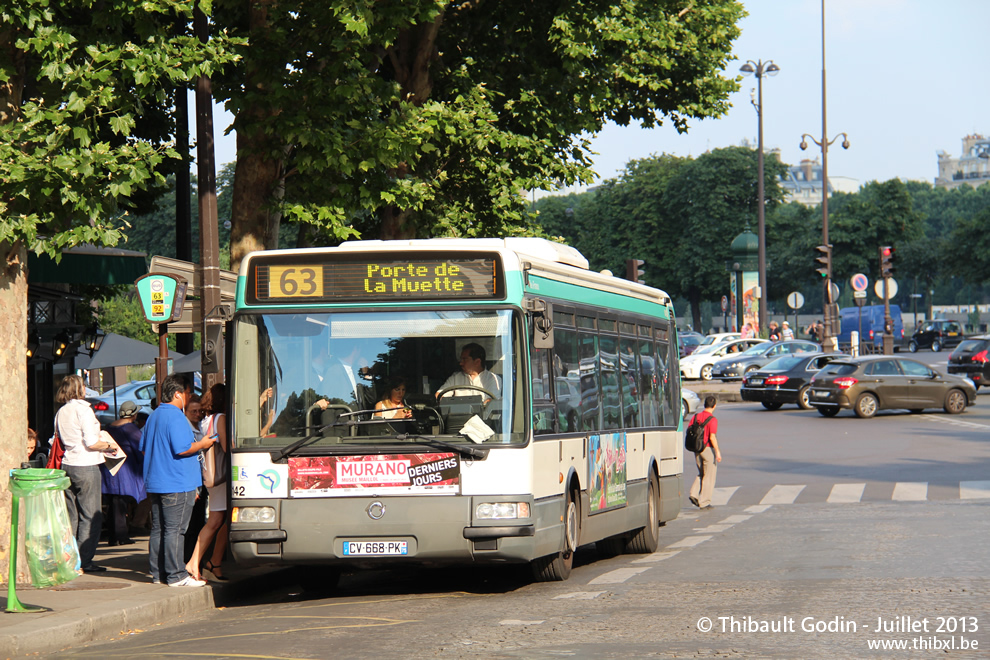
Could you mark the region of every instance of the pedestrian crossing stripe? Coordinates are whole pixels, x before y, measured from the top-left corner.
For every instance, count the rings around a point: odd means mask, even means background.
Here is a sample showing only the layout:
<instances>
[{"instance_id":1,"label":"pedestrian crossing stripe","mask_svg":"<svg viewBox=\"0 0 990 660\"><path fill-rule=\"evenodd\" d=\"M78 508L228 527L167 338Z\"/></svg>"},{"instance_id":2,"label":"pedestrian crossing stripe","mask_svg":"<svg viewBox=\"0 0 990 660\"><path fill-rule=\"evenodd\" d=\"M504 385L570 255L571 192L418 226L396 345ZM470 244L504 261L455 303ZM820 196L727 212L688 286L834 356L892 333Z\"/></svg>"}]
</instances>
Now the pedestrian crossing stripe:
<instances>
[{"instance_id":1,"label":"pedestrian crossing stripe","mask_svg":"<svg viewBox=\"0 0 990 660\"><path fill-rule=\"evenodd\" d=\"M772 505L793 504L808 486L803 484L779 484L772 487L759 499L753 498L751 488L745 494L746 502L758 501L760 506L765 509ZM891 501L910 502L929 501L929 482L895 482L890 497ZM833 485L826 499L827 503L838 504L858 503L862 501L866 490L867 483L838 483ZM990 500L990 479L979 481L960 481L958 488L958 499L963 500ZM725 506L732 503L740 503L740 486L717 487L713 490L712 503L716 506ZM940 492L944 498L945 489Z\"/></svg>"}]
</instances>

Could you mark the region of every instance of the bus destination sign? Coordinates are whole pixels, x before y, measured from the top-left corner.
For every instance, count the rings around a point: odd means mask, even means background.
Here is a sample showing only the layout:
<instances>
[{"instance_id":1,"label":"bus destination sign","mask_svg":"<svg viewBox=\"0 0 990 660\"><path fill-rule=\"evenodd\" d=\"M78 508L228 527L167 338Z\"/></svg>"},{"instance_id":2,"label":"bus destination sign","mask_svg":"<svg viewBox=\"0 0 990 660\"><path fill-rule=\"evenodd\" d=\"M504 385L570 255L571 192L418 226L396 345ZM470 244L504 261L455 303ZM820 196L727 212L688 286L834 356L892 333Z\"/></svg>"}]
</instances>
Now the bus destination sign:
<instances>
[{"instance_id":1,"label":"bus destination sign","mask_svg":"<svg viewBox=\"0 0 990 660\"><path fill-rule=\"evenodd\" d=\"M500 286L500 269L496 256L439 258L417 256L400 260L390 258L321 262L320 255L310 255L292 262L281 260L277 263L258 258L251 270L253 281L248 287L258 303L274 303L413 300L490 299L504 297L504 288Z\"/></svg>"}]
</instances>

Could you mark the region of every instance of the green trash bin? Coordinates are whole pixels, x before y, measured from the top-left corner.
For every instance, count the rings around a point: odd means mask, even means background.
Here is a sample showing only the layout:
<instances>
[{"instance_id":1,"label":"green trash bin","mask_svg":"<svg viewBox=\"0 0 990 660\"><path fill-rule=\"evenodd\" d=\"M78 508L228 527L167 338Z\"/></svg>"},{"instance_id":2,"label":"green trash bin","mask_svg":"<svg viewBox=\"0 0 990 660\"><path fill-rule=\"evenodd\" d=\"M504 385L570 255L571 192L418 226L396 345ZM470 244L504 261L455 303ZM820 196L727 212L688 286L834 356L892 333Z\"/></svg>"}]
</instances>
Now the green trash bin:
<instances>
[{"instance_id":1,"label":"green trash bin","mask_svg":"<svg viewBox=\"0 0 990 660\"><path fill-rule=\"evenodd\" d=\"M39 468L27 468L10 470L9 486L12 493L11 546L8 587L7 612L36 612L44 609L24 607L18 600L15 591L20 501L24 501L25 506L26 534L25 545L32 582L36 587L50 587L67 582L80 575L78 548L70 525L65 501L62 492L69 487L70 481L63 470Z\"/></svg>"}]
</instances>

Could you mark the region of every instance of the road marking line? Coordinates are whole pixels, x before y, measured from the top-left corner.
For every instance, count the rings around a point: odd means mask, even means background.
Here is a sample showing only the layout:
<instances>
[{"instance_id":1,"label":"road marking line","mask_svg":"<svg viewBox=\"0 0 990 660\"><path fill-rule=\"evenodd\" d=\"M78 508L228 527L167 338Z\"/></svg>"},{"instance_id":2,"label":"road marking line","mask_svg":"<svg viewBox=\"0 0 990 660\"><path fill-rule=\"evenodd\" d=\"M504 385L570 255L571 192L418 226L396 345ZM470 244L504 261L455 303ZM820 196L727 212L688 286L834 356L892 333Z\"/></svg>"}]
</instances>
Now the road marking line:
<instances>
[{"instance_id":1,"label":"road marking line","mask_svg":"<svg viewBox=\"0 0 990 660\"><path fill-rule=\"evenodd\" d=\"M746 508L745 510L747 513L754 514L761 513L772 507L767 503L766 505L753 505Z\"/></svg>"},{"instance_id":2,"label":"road marking line","mask_svg":"<svg viewBox=\"0 0 990 660\"><path fill-rule=\"evenodd\" d=\"M712 506L723 506L727 504L729 500L739 488L738 486L736 487L729 487L723 488L717 487L713 489L712 500Z\"/></svg>"},{"instance_id":3,"label":"road marking line","mask_svg":"<svg viewBox=\"0 0 990 660\"><path fill-rule=\"evenodd\" d=\"M985 499L990 498L990 481L962 481L960 484L960 499Z\"/></svg>"},{"instance_id":4,"label":"road marking line","mask_svg":"<svg viewBox=\"0 0 990 660\"><path fill-rule=\"evenodd\" d=\"M642 558L632 561L633 564L646 563L653 563L665 560L675 556L680 553L679 549L674 551L659 551Z\"/></svg>"},{"instance_id":5,"label":"road marking line","mask_svg":"<svg viewBox=\"0 0 990 660\"><path fill-rule=\"evenodd\" d=\"M690 548L711 539L713 537L709 535L707 536L688 536L673 544L666 546L667 549L676 548Z\"/></svg>"},{"instance_id":6,"label":"road marking line","mask_svg":"<svg viewBox=\"0 0 990 660\"><path fill-rule=\"evenodd\" d=\"M541 624L545 622L545 620L538 620L528 621L512 619L507 619L499 622L500 625L537 625Z\"/></svg>"},{"instance_id":7,"label":"road marking line","mask_svg":"<svg viewBox=\"0 0 990 660\"><path fill-rule=\"evenodd\" d=\"M896 482L891 499L895 501L923 501L927 500L928 482Z\"/></svg>"},{"instance_id":8,"label":"road marking line","mask_svg":"<svg viewBox=\"0 0 990 660\"><path fill-rule=\"evenodd\" d=\"M952 418L947 418L943 416L931 415L919 415L920 418L935 422L957 426L976 429L981 429L979 430L990 428L988 425L965 421Z\"/></svg>"},{"instance_id":9,"label":"road marking line","mask_svg":"<svg viewBox=\"0 0 990 660\"><path fill-rule=\"evenodd\" d=\"M835 484L832 489L826 502L833 503L857 503L861 501L866 483L851 483L849 484Z\"/></svg>"},{"instance_id":10,"label":"road marking line","mask_svg":"<svg viewBox=\"0 0 990 660\"><path fill-rule=\"evenodd\" d=\"M733 524L714 524L706 527L693 529L695 532L720 533L734 526Z\"/></svg>"},{"instance_id":11,"label":"road marking line","mask_svg":"<svg viewBox=\"0 0 990 660\"><path fill-rule=\"evenodd\" d=\"M743 522L751 518L751 515L732 515L719 522L719 524L735 524Z\"/></svg>"},{"instance_id":12,"label":"road marking line","mask_svg":"<svg viewBox=\"0 0 990 660\"><path fill-rule=\"evenodd\" d=\"M588 584L616 584L624 582L634 576L651 569L648 567L636 568L628 567L614 570L604 574L590 581Z\"/></svg>"},{"instance_id":13,"label":"road marking line","mask_svg":"<svg viewBox=\"0 0 990 660\"><path fill-rule=\"evenodd\" d=\"M804 485L774 485L771 489L761 501L761 504L792 504L800 493L806 486Z\"/></svg>"},{"instance_id":14,"label":"road marking line","mask_svg":"<svg viewBox=\"0 0 990 660\"><path fill-rule=\"evenodd\" d=\"M593 592L573 592L560 595L554 597L553 600L560 599L590 600L596 598L606 591L595 591Z\"/></svg>"}]
</instances>

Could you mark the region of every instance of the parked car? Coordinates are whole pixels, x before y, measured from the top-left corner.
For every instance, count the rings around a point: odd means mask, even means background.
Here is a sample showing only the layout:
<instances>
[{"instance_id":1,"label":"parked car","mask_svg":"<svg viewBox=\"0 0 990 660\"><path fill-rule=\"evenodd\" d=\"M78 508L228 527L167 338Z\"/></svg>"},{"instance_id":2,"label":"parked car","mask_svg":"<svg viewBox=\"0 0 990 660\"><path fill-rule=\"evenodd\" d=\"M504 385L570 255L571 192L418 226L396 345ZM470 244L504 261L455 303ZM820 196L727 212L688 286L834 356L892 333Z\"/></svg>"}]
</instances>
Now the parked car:
<instances>
[{"instance_id":1,"label":"parked car","mask_svg":"<svg viewBox=\"0 0 990 660\"><path fill-rule=\"evenodd\" d=\"M813 409L808 399L809 381L819 370L832 361L849 356L839 353L824 354L819 352L784 355L775 359L759 369L744 376L740 390L741 398L745 401L760 402L767 410L777 410L785 404L795 404L806 410Z\"/></svg>"},{"instance_id":2,"label":"parked car","mask_svg":"<svg viewBox=\"0 0 990 660\"><path fill-rule=\"evenodd\" d=\"M702 400L699 395L692 390L685 388L681 388L682 402L682 414L685 420L702 409Z\"/></svg>"},{"instance_id":3,"label":"parked car","mask_svg":"<svg viewBox=\"0 0 990 660\"><path fill-rule=\"evenodd\" d=\"M94 412L101 426L105 427L117 419L120 406L126 401L133 401L138 407L139 412L151 413L151 401L156 395L154 380L145 380L143 381L134 381L118 386L115 390L111 390L90 401Z\"/></svg>"},{"instance_id":4,"label":"parked car","mask_svg":"<svg viewBox=\"0 0 990 660\"><path fill-rule=\"evenodd\" d=\"M704 339L702 343L703 346L708 345L717 344L740 339L742 334L735 332L733 333L716 333L707 335Z\"/></svg>"},{"instance_id":5,"label":"parked car","mask_svg":"<svg viewBox=\"0 0 990 660\"><path fill-rule=\"evenodd\" d=\"M842 409L853 409L858 417L869 418L881 409L906 409L916 413L928 408L943 408L948 414L958 414L976 402L976 388L971 380L953 375L944 375L932 368L913 359L888 356L871 356L836 360L826 366L813 377L810 384L809 401L823 416L833 417Z\"/></svg>"},{"instance_id":6,"label":"parked car","mask_svg":"<svg viewBox=\"0 0 990 660\"><path fill-rule=\"evenodd\" d=\"M712 380L712 367L718 360L730 354L739 353L757 344L770 344L768 340L756 338L752 339L728 341L699 347L696 351L679 362L682 379L693 379Z\"/></svg>"},{"instance_id":7,"label":"parked car","mask_svg":"<svg viewBox=\"0 0 990 660\"><path fill-rule=\"evenodd\" d=\"M982 335L964 339L950 354L948 364L948 373L970 378L978 390L981 385L986 385L990 379L990 357L987 356L990 349L990 335Z\"/></svg>"},{"instance_id":8,"label":"parked car","mask_svg":"<svg viewBox=\"0 0 990 660\"><path fill-rule=\"evenodd\" d=\"M804 340L789 340L772 343L768 346L758 344L751 347L742 353L725 357L719 360L713 365L712 374L713 378L724 380L739 380L746 374L756 370L773 360L784 355L811 352L817 352L821 350L818 344Z\"/></svg>"},{"instance_id":9,"label":"parked car","mask_svg":"<svg viewBox=\"0 0 990 660\"><path fill-rule=\"evenodd\" d=\"M934 352L938 352L944 347L952 347L958 345L964 338L962 327L960 323L956 321L941 319L937 319L924 323L914 331L908 345L909 351L913 353L922 348L931 348Z\"/></svg>"},{"instance_id":10,"label":"parked car","mask_svg":"<svg viewBox=\"0 0 990 660\"><path fill-rule=\"evenodd\" d=\"M692 353L702 344L704 338L700 333L690 332L678 333L679 356L683 357Z\"/></svg>"}]
</instances>

